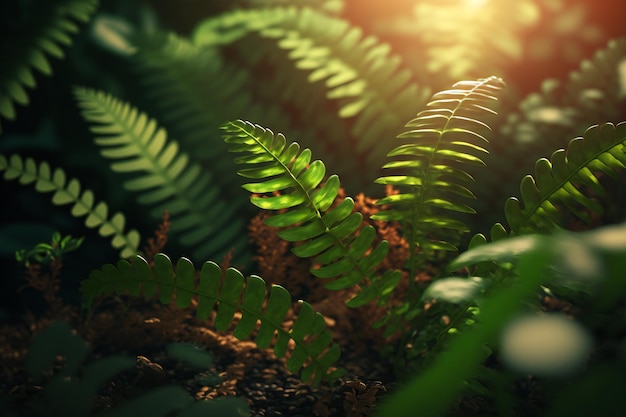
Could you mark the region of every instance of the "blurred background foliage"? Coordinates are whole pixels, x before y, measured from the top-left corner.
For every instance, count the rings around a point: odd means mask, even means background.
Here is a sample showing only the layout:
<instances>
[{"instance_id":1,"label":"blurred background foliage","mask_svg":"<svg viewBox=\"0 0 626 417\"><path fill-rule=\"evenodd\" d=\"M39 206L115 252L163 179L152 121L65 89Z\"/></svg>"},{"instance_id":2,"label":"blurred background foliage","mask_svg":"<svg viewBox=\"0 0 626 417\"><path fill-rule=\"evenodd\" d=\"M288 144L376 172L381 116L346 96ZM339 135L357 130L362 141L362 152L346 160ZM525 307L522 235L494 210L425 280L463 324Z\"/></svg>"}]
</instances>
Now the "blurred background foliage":
<instances>
[{"instance_id":1,"label":"blurred background foliage","mask_svg":"<svg viewBox=\"0 0 626 417\"><path fill-rule=\"evenodd\" d=\"M91 21L76 34L63 59L50 59L52 76L36 75L36 88L28 91L28 106L17 105L14 120L1 119L0 153L28 155L63 168L95 192L147 238L158 225L159 219L145 215L146 209L135 204L135 196L122 188L123 178L110 170L108 161L101 157L72 96L72 86L84 86L100 89L126 101L158 120L206 169L214 171L226 198L245 220L254 215L228 157L224 157L218 126L229 119L245 118L268 127L312 148L314 157L324 160L330 171L339 173L350 196L362 191L379 198L384 190L370 184L378 176L382 152L375 144L393 139L419 110L430 93L447 88L456 81L498 75L509 85L494 129L492 165L477 175L478 213L475 230L500 220L505 196L516 193L521 176L532 171L533 161L564 145L592 123L624 121L626 89L625 48L623 42L597 58L596 51L606 49L609 40L626 36L622 21L626 7L622 0L583 1L577 0L399 0L383 2L375 0L147 0L143 1L103 0ZM259 24L268 23L276 7L310 8L330 18L328 27L319 24L310 28L322 33L336 23L347 24L364 38L373 35L404 72L407 89L417 86L410 105L400 102L386 112L396 117L380 129L360 129L352 114L338 117L343 102L328 97L331 88L309 80L312 72L301 62L298 70L290 46L248 28L256 23L234 24L237 9L265 11ZM15 307L20 267L15 261L15 252L49 240L54 231L86 237L81 250L67 257L81 258L65 276L74 277L71 288L93 268L116 258L117 254L94 230L88 230L65 209L53 206L47 196L13 182L1 181L3 215L0 224L0 257L2 261L2 305ZM23 47L21 39L30 37L55 1L17 0L0 5L0 71ZM600 86L581 85L567 75L574 71L586 73L581 61L595 59L583 80L596 79ZM200 23L220 26L218 38L198 40ZM358 150L355 132L371 136L375 145ZM187 255L188 249L172 246L167 249L172 256ZM623 64L601 71L604 62ZM598 111L590 114L585 103ZM196 107L195 118L188 108Z\"/></svg>"}]
</instances>

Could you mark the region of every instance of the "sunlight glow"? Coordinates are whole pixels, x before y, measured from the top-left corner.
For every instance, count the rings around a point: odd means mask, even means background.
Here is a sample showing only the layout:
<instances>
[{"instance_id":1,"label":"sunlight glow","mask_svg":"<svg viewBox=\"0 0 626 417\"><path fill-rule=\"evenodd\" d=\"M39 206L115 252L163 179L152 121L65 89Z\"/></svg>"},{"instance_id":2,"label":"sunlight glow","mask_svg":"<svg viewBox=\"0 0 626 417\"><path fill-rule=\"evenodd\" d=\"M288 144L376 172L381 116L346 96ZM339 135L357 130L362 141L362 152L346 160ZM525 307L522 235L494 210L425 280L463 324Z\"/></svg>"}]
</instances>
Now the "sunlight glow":
<instances>
[{"instance_id":1,"label":"sunlight glow","mask_svg":"<svg viewBox=\"0 0 626 417\"><path fill-rule=\"evenodd\" d=\"M489 0L466 0L466 4L471 7L481 7L487 4Z\"/></svg>"}]
</instances>

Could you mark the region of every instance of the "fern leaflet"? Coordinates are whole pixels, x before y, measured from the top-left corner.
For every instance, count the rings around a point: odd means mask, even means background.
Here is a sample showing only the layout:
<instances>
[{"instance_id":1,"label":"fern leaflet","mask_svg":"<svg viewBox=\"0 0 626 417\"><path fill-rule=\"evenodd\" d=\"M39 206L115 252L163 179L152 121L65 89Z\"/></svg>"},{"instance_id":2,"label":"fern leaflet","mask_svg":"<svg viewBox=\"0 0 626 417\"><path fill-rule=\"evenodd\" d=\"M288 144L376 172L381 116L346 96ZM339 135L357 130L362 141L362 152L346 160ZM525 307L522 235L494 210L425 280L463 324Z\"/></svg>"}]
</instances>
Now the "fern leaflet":
<instances>
[{"instance_id":1,"label":"fern leaflet","mask_svg":"<svg viewBox=\"0 0 626 417\"><path fill-rule=\"evenodd\" d=\"M169 303L174 297L179 308L189 307L195 297L197 304L196 315L203 320L208 320L217 302L217 310L214 320L215 329L222 331L227 330L235 320L235 313L241 312L241 316L234 328L233 335L239 339L246 339L256 330L255 342L261 350L271 346L276 333L277 337L274 346L276 357L288 356L287 365L289 371L295 373L302 369L301 379L317 383L323 378L332 379L339 375L340 370L328 371L340 355L339 346L332 342L332 335L325 325L324 317L319 313L315 312L310 304L300 300L300 309L296 318L291 325L286 324L286 316L292 305L291 296L283 287L273 285L268 294L265 281L254 274L246 279L237 269L229 268L223 276L221 268L213 262L204 262L197 282L195 266L187 258L180 258L175 266L165 254L156 254L153 269L142 256L136 256L131 263L122 259L115 265L107 264L91 273L81 284L81 291L87 306L91 307L93 301L97 296L127 292L135 297L142 293L146 298L157 294L161 303ZM292 350L289 346L290 341L296 342Z\"/></svg>"},{"instance_id":2,"label":"fern leaflet","mask_svg":"<svg viewBox=\"0 0 626 417\"><path fill-rule=\"evenodd\" d=\"M28 21L24 22L20 19L4 22L9 28L8 36L11 42L6 42L7 48L0 49L0 55L3 59L2 68L0 72L0 116L10 120L15 119L16 113L14 104L27 105L29 100L26 88L35 88L36 82L33 72L33 68L47 76L53 72L47 57L64 58L64 53L62 47L72 44L71 35L78 33L79 27L76 22L86 23L98 7L98 0L61 0L53 3L49 8L47 4L42 5L43 9L36 13L29 13ZM28 30L23 29L28 26ZM0 124L0 134L2 129Z\"/></svg>"},{"instance_id":3,"label":"fern leaflet","mask_svg":"<svg viewBox=\"0 0 626 417\"><path fill-rule=\"evenodd\" d=\"M276 195L251 196L251 202L258 207L267 210L290 209L285 212L271 216L265 222L272 227L291 227L277 233L285 240L304 243L293 248L293 253L300 257L314 257L314 262L320 266L310 269L314 276L333 280L326 284L327 289L338 290L358 285L364 290L348 302L349 306L356 307L390 292L400 279L399 271L389 271L382 277L376 276L375 269L387 255L389 245L385 240L372 248L376 233L372 225L362 227L363 217L361 213L353 212L354 202L350 197L331 208L336 201L340 184L338 176L332 175L325 180L326 167L320 160L311 161L311 151L307 149L301 150L299 144L295 142L288 144L285 137L260 126L239 120L224 124L224 140L231 145L231 151L246 153L234 159L236 163L244 164L248 167L239 171L239 175L255 181L244 185L245 189L253 193L280 193Z\"/></svg>"},{"instance_id":4,"label":"fern leaflet","mask_svg":"<svg viewBox=\"0 0 626 417\"><path fill-rule=\"evenodd\" d=\"M110 219L108 215L108 205L104 202L95 203L94 194L90 189L81 190L81 184L77 179L73 178L68 181L65 172L59 168L52 171L49 164L45 161L38 164L30 157L25 160L18 155L12 155L9 159L0 153L0 172L4 171L4 180L17 180L24 185L33 183L37 191L43 193L53 192L52 199L53 204L58 205L73 204L71 214L76 217L86 216L85 223L87 227L97 228L100 235L104 237L112 237L111 244L114 248L120 250L120 257L125 258L137 255L140 238L139 233L133 229L125 234L125 216L119 212L115 213Z\"/></svg>"},{"instance_id":5,"label":"fern leaflet","mask_svg":"<svg viewBox=\"0 0 626 417\"><path fill-rule=\"evenodd\" d=\"M125 189L139 193L138 198L139 203L153 206L151 214L158 219L166 209L172 216L172 232L178 233L179 241L187 247L193 247L193 255L199 257L221 251L221 256L233 247L245 246L245 226L242 220L235 216L236 210L220 197L220 190L214 185L212 176L197 163L190 163L188 155L179 151L179 144L175 141L168 141L166 130L158 127L156 122L129 105L107 94L77 87L74 92L82 111L83 117L92 124L91 131L96 135L95 142L104 148L100 153L106 158L114 160L111 167L114 172L144 174L124 182Z\"/></svg>"}]
</instances>

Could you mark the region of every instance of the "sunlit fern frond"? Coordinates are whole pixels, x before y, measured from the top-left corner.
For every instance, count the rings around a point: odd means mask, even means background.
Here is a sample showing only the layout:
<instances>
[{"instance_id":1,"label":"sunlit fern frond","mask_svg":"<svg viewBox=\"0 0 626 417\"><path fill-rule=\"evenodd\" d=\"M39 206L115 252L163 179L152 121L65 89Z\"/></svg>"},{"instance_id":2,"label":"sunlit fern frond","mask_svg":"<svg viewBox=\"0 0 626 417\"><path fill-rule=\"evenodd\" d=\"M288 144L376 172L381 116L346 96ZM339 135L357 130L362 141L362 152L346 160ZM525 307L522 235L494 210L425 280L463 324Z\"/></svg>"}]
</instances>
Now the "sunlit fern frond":
<instances>
[{"instance_id":1,"label":"sunlit fern frond","mask_svg":"<svg viewBox=\"0 0 626 417\"><path fill-rule=\"evenodd\" d=\"M50 165L45 161L38 164L31 158L24 159L15 154L8 158L0 153L0 172L4 171L4 180L16 180L22 185L33 184L37 192L46 193L52 192L52 203L56 205L63 205L72 204L71 213L74 217L82 217L86 216L85 225L91 228L98 228L98 232L102 237L111 237L111 244L115 249L120 250L120 257L127 258L137 254L140 241L140 234L135 230L125 231L126 218L122 213L118 212L109 217L109 208L105 202L95 202L94 193L88 189L81 190L81 184L77 179L73 178L68 181L66 174L61 168L51 169Z\"/></svg>"},{"instance_id":2,"label":"sunlit fern frond","mask_svg":"<svg viewBox=\"0 0 626 417\"><path fill-rule=\"evenodd\" d=\"M456 241L445 238L447 231L453 231L453 236L470 231L465 223L457 217L457 213L474 213L473 209L462 200L475 198L466 184L474 180L467 171L468 167L485 165L480 156L486 154L487 136L490 129L486 122L496 113L494 109L498 94L504 83L498 78L492 77L476 81L466 81L455 84L452 89L435 94L427 109L422 111L406 125L410 130L398 136L409 141L389 152L389 156L395 159L382 167L394 174L379 178L376 182L400 188L398 193L377 201L384 208L372 218L389 221L400 221L405 227L405 235L413 248L424 253L441 250L457 250Z\"/></svg>"},{"instance_id":3,"label":"sunlit fern frond","mask_svg":"<svg viewBox=\"0 0 626 417\"><path fill-rule=\"evenodd\" d=\"M217 302L217 310L213 323L217 330L224 331L229 329L235 321L235 313L241 313L241 317L234 326L233 335L239 339L248 339L255 332L255 342L261 350L274 344L274 352L277 357L288 356L287 367L291 372L298 373L302 368L301 377L305 382L311 380L316 383L325 378L332 379L339 373L328 371L340 355L339 346L332 341L332 333L326 328L325 319L321 314L314 311L310 304L301 301L297 318L287 325L287 314L292 305L291 295L282 287L273 284L268 294L266 283L261 278L253 275L246 279L237 269L229 268L223 273L220 267L212 262L204 262L197 280L195 266L187 258L180 258L175 266L165 254L156 254L153 269L143 257L137 256L130 262L121 259L116 265L108 264L93 272L80 285L86 306L90 307L94 299L102 295L129 293L134 296L142 295L146 297L158 296L161 303L168 304L175 298L177 307L184 308L190 306L193 299L197 301L196 315L203 320L208 320ZM290 343L296 344L290 348Z\"/></svg>"},{"instance_id":4,"label":"sunlit fern frond","mask_svg":"<svg viewBox=\"0 0 626 417\"><path fill-rule=\"evenodd\" d=\"M88 22L98 6L98 0L59 0L35 3L14 1L6 2L0 8L3 12L0 25L3 41L0 45L0 54L2 61L0 68L0 117L11 120L16 118L15 104L28 105L29 101L27 89L36 88L35 70L45 75L50 75L53 71L48 57L63 58L65 54L63 48L72 44L72 38L79 30L79 24Z\"/></svg>"},{"instance_id":5,"label":"sunlit fern frond","mask_svg":"<svg viewBox=\"0 0 626 417\"><path fill-rule=\"evenodd\" d=\"M103 92L77 87L74 92L83 117L91 126L91 131L95 136L95 143L101 147L101 156L112 160L111 169L116 172L136 175L123 183L127 190L137 193L138 203L151 206L150 213L154 218L160 218L165 210L169 211L172 223L171 230L182 245L192 249L193 256L223 255L233 248L240 249L246 245L245 223L242 218L236 216L237 206L221 197L220 190L214 183L211 173L196 163L191 163L188 155L180 151L177 141L168 140L166 131L158 126L157 122L130 105Z\"/></svg>"},{"instance_id":6,"label":"sunlit fern frond","mask_svg":"<svg viewBox=\"0 0 626 417\"><path fill-rule=\"evenodd\" d=\"M425 90L417 88L410 71L403 67L400 57L392 54L390 46L370 36L364 36L362 30L345 20L324 14L308 8L297 9L292 7L255 10L240 10L204 22L197 27L194 33L194 41L199 44L214 45L242 38L250 33L256 33L262 37L275 40L277 46L287 51L296 68L306 72L310 83L320 83L325 86L327 98L337 104L337 115L348 120L351 126L351 138L338 138L351 141L346 148L351 153L344 158L363 161L363 167L380 166L391 145L386 139L396 135L411 114L411 110L424 104L429 93ZM319 140L338 140L332 137ZM366 177L370 171L363 169Z\"/></svg>"},{"instance_id":7,"label":"sunlit fern frond","mask_svg":"<svg viewBox=\"0 0 626 417\"><path fill-rule=\"evenodd\" d=\"M376 231L370 224L362 228L363 216L358 212L353 212L354 201L348 197L335 206L340 184L338 176L332 175L327 178L325 164L319 160L311 161L311 151L307 149L301 150L297 142L288 143L285 137L260 126L239 120L224 124L224 140L231 145L230 151L244 154L236 158L235 162L247 166L238 172L241 176L254 181L244 185L245 189L257 195L251 197L251 202L261 209L270 210L289 209L284 213L269 216L265 221L270 226L287 228L278 232L279 236L288 241L303 243L293 248L293 253L299 257L312 258L317 267L311 268L311 273L318 278L333 279L326 284L326 288L336 290L357 286L361 288L359 294L347 303L352 307L358 306L389 293L400 279L399 272L389 271L382 277L376 276L375 269L385 257L388 251L388 244L385 240L373 247Z\"/></svg>"},{"instance_id":8,"label":"sunlit fern frond","mask_svg":"<svg viewBox=\"0 0 626 417\"><path fill-rule=\"evenodd\" d=\"M572 140L566 149L560 149L554 152L550 158L540 158L535 165L535 174L525 176L520 185L521 199L510 197L505 204L505 215L510 228L510 233L514 235L530 233L545 233L567 228L563 221L564 213L570 213L587 223L591 223L593 214L599 215L603 213L603 206L585 191L586 188L600 197L606 191L599 180L602 175L614 178L624 174L626 167L626 121L615 125L610 123L590 127L583 136Z\"/></svg>"}]
</instances>

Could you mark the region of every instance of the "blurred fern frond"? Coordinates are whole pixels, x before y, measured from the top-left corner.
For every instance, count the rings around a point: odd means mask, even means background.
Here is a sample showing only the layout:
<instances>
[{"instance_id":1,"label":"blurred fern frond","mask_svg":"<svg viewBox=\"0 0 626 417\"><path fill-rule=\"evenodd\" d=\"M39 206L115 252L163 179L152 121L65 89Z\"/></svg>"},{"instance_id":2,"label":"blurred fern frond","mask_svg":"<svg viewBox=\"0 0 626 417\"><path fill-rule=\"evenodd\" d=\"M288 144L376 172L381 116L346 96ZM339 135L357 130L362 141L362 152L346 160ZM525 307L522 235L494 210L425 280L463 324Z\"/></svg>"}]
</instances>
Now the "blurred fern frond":
<instances>
[{"instance_id":1,"label":"blurred fern frond","mask_svg":"<svg viewBox=\"0 0 626 417\"><path fill-rule=\"evenodd\" d=\"M53 72L48 58L63 58L65 54L63 48L72 44L72 36L79 31L80 25L89 21L99 4L99 0L58 0L53 2L47 1L35 8L20 10L20 1L6 2L0 9L4 11L1 24L3 38L10 41L0 43L0 54L2 61L0 68L0 117L10 120L16 119L15 104L28 105L29 101L27 89L36 88L36 81L34 70L48 76ZM0 124L0 134L2 129Z\"/></svg>"},{"instance_id":2,"label":"blurred fern frond","mask_svg":"<svg viewBox=\"0 0 626 417\"><path fill-rule=\"evenodd\" d=\"M160 218L166 209L170 214L172 219L171 230L185 247L193 248L193 256L223 255L233 248L238 249L246 244L244 221L236 215L236 207L221 197L219 188L214 184L211 173L196 163L191 163L187 154L180 151L177 141L168 140L166 131L153 120L133 107L105 93L77 87L74 92L84 118L91 126L91 131L96 135L95 142L102 147L101 155L112 160L111 168L114 172L137 174L134 178L124 181L124 188L138 194L138 203L152 206L150 213L154 218Z\"/></svg>"},{"instance_id":3,"label":"blurred fern frond","mask_svg":"<svg viewBox=\"0 0 626 417\"><path fill-rule=\"evenodd\" d=\"M607 46L597 51L592 59L583 61L578 69L571 72L566 80L548 79L542 83L541 90L530 94L520 102L519 107L510 112L499 128L501 138L493 142L491 152L486 161L490 169L476 173L476 182L484 185L477 192L477 201L482 215L480 229L487 230L501 215L502 201L518 192L518 179L529 173L529 169L539 158L548 157L556 149L565 148L571 138L583 135L590 126L607 122L620 123L626 116L626 37L607 42Z\"/></svg>"},{"instance_id":4,"label":"blurred fern frond","mask_svg":"<svg viewBox=\"0 0 626 417\"><path fill-rule=\"evenodd\" d=\"M72 204L71 214L75 217L81 217L86 216L85 225L91 228L98 228L98 233L104 237L111 237L111 245L116 249L120 250L120 257L127 258L137 254L140 240L140 235L135 229L125 232L126 217L119 211L109 218L109 206L104 202L95 203L94 192L88 189L81 190L81 184L77 179L73 178L68 181L65 171L59 168L51 170L50 165L45 161L38 164L31 158L24 159L15 154L8 158L0 153L0 172L4 171L4 180L16 180L25 185L34 183L34 187L38 192L45 193L53 192L52 203L56 205L63 205Z\"/></svg>"},{"instance_id":5,"label":"blurred fern frond","mask_svg":"<svg viewBox=\"0 0 626 417\"><path fill-rule=\"evenodd\" d=\"M539 10L534 1L526 0L509 3L494 1L479 2L452 0L437 0L435 1L416 1L413 8L413 15L406 17L402 16L389 21L380 21L376 27L379 32L385 34L392 33L402 35L423 46L425 64L429 73L447 84L452 80L476 78L485 73L502 74L503 66L512 61L518 61L522 58L523 50L522 38L519 36L521 31L539 22Z\"/></svg>"},{"instance_id":6,"label":"blurred fern frond","mask_svg":"<svg viewBox=\"0 0 626 417\"><path fill-rule=\"evenodd\" d=\"M399 56L392 54L390 46L371 36L364 36L362 30L345 20L307 8L290 8L240 10L205 21L196 28L193 38L198 45L223 45L241 39L251 33L255 33L264 38L275 40L277 47L286 50L295 67L307 73L308 82L324 84L327 99L337 104L337 116L348 121L351 132L351 138L339 138L349 143L343 148L348 153L340 158L361 160L364 173L371 172L364 167L379 166L391 147L386 139L396 135L401 128L403 121L409 118L411 109L423 105L430 93L425 89L418 89L409 70L404 67ZM321 140L336 139L322 137Z\"/></svg>"}]
</instances>

